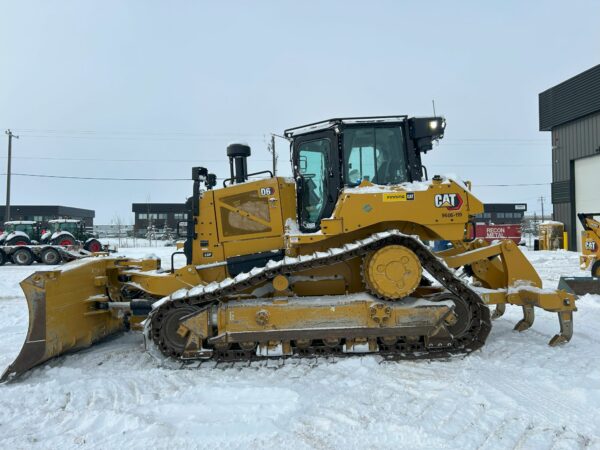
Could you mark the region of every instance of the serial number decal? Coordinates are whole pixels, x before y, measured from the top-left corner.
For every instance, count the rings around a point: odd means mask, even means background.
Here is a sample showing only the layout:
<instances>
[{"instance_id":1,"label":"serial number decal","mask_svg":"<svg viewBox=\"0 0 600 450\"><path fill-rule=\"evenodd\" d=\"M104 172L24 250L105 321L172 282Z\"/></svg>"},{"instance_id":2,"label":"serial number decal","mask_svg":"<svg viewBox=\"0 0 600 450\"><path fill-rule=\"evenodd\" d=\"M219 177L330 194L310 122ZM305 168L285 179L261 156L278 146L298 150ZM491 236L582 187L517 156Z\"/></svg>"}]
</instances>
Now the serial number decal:
<instances>
[{"instance_id":1,"label":"serial number decal","mask_svg":"<svg viewBox=\"0 0 600 450\"><path fill-rule=\"evenodd\" d=\"M450 193L446 194L436 194L434 197L434 204L436 208L445 208L449 210L456 210L460 209L463 203L461 196L457 193Z\"/></svg>"},{"instance_id":2,"label":"serial number decal","mask_svg":"<svg viewBox=\"0 0 600 450\"><path fill-rule=\"evenodd\" d=\"M208 258L212 257L213 255L213 253L211 252L204 252L203 255L203 257Z\"/></svg>"},{"instance_id":3,"label":"serial number decal","mask_svg":"<svg viewBox=\"0 0 600 450\"><path fill-rule=\"evenodd\" d=\"M463 216L463 213L459 212L453 213L455 212L450 212L446 213L443 213L441 214L443 218L459 218Z\"/></svg>"},{"instance_id":4,"label":"serial number decal","mask_svg":"<svg viewBox=\"0 0 600 450\"><path fill-rule=\"evenodd\" d=\"M415 193L411 192L398 192L396 193L383 193L382 196L383 202L391 202L406 201L410 201L414 200Z\"/></svg>"}]
</instances>

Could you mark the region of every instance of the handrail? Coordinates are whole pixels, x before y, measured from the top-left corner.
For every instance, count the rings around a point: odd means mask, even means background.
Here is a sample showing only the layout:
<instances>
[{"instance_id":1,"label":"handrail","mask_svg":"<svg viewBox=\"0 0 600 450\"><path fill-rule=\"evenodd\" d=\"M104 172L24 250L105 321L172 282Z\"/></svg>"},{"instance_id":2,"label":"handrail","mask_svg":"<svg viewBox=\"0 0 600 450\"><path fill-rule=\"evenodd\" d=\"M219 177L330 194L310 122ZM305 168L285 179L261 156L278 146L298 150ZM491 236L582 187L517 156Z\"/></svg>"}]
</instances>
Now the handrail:
<instances>
[{"instance_id":1,"label":"handrail","mask_svg":"<svg viewBox=\"0 0 600 450\"><path fill-rule=\"evenodd\" d=\"M265 170L263 171L252 173L247 175L248 177L253 176L259 175L267 173L273 178L274 176L271 170ZM227 184L225 183L235 180L235 178L228 178L223 181L223 187L227 187Z\"/></svg>"},{"instance_id":2,"label":"handrail","mask_svg":"<svg viewBox=\"0 0 600 450\"><path fill-rule=\"evenodd\" d=\"M174 273L175 269L174 268L174 256L178 254L182 254L185 255L185 252L183 251L176 251L171 254L171 273Z\"/></svg>"}]
</instances>

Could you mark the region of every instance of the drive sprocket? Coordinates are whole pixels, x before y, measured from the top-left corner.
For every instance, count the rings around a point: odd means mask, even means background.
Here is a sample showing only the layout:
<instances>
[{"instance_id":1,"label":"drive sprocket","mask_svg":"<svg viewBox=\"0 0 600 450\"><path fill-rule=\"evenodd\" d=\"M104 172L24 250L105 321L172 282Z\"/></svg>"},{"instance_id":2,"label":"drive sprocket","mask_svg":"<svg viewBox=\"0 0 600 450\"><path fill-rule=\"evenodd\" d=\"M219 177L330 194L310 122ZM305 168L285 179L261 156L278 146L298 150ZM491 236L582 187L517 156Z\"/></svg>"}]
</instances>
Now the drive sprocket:
<instances>
[{"instance_id":1,"label":"drive sprocket","mask_svg":"<svg viewBox=\"0 0 600 450\"><path fill-rule=\"evenodd\" d=\"M400 245L388 245L372 252L365 256L363 266L363 280L369 292L382 299L391 300L401 299L411 294L419 286L422 276L422 266L417 255L407 247Z\"/></svg>"}]
</instances>

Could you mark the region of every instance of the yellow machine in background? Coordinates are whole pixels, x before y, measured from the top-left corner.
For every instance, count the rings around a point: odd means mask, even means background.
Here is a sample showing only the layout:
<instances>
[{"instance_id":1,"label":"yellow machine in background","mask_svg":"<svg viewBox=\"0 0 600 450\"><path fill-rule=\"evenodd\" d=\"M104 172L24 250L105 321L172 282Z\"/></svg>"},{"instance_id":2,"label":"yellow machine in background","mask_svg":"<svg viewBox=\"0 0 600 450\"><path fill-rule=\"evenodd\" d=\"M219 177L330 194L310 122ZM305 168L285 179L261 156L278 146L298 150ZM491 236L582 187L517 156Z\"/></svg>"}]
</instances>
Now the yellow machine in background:
<instances>
[{"instance_id":1,"label":"yellow machine in background","mask_svg":"<svg viewBox=\"0 0 600 450\"><path fill-rule=\"evenodd\" d=\"M501 316L507 303L523 307L524 317L515 327L521 332L533 324L535 306L558 313L560 332L549 341L552 346L571 340L575 297L563 291L543 289L539 276L517 246L510 240L491 245L479 240L467 242L469 223L484 207L464 183L438 176L424 181L421 154L432 149L432 142L443 137L445 122L441 117L419 118L392 116L384 117L334 119L285 130L291 145L293 178L274 177L268 172L248 174L246 163L251 148L237 143L227 148L232 176L217 190L215 176L202 167L192 169L193 192L188 202L187 239L184 246L187 266L171 271L160 270L159 261L122 258L95 258L69 264L55 271L37 272L22 282L30 312L30 328L21 353L4 374L3 380L67 351L86 347L104 337L129 327L138 328L143 319L147 342L168 357L183 360L208 359L236 361L267 357L367 353L377 353L389 359L426 358L469 353L483 346L491 328L489 305L497 305L494 315ZM454 248L437 255L422 241L451 240ZM470 286L460 276L469 274L475 282Z\"/></svg>"},{"instance_id":2,"label":"yellow machine in background","mask_svg":"<svg viewBox=\"0 0 600 450\"><path fill-rule=\"evenodd\" d=\"M539 250L558 250L563 248L564 230L564 224L560 222L550 221L544 221L539 226Z\"/></svg>"},{"instance_id":3,"label":"yellow machine in background","mask_svg":"<svg viewBox=\"0 0 600 450\"><path fill-rule=\"evenodd\" d=\"M578 218L582 225L584 230L581 235L581 241L582 255L580 255L580 264L582 269L590 268L592 276L596 277L600 277L600 263L598 255L600 254L600 223L595 217L600 216L600 213L579 213Z\"/></svg>"}]
</instances>

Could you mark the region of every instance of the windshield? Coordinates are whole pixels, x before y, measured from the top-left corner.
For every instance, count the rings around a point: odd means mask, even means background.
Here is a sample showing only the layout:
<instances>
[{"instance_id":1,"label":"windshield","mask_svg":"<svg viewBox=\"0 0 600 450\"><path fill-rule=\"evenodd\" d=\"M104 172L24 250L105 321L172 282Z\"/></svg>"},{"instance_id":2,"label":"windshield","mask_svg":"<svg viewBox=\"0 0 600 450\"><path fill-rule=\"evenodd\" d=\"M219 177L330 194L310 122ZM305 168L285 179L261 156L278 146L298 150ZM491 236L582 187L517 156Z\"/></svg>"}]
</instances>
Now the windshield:
<instances>
[{"instance_id":1,"label":"windshield","mask_svg":"<svg viewBox=\"0 0 600 450\"><path fill-rule=\"evenodd\" d=\"M56 222L50 224L50 228L52 232L63 231L67 231L73 234L77 231L77 226L78 224L74 222L62 222L56 223Z\"/></svg>"},{"instance_id":2,"label":"windshield","mask_svg":"<svg viewBox=\"0 0 600 450\"><path fill-rule=\"evenodd\" d=\"M409 181L407 167L406 154L403 134L401 126L396 125L389 127L364 127L348 128L344 131L343 140L345 185L350 186L356 186L364 180L381 185L397 184Z\"/></svg>"},{"instance_id":3,"label":"windshield","mask_svg":"<svg viewBox=\"0 0 600 450\"><path fill-rule=\"evenodd\" d=\"M20 231L24 232L29 235L33 232L33 225L31 224L21 224L7 223L4 227L4 232L8 234L14 231Z\"/></svg>"},{"instance_id":4,"label":"windshield","mask_svg":"<svg viewBox=\"0 0 600 450\"><path fill-rule=\"evenodd\" d=\"M33 225L31 224L19 224L17 225L16 226L16 230L24 232L29 235L31 235L33 232Z\"/></svg>"}]
</instances>

